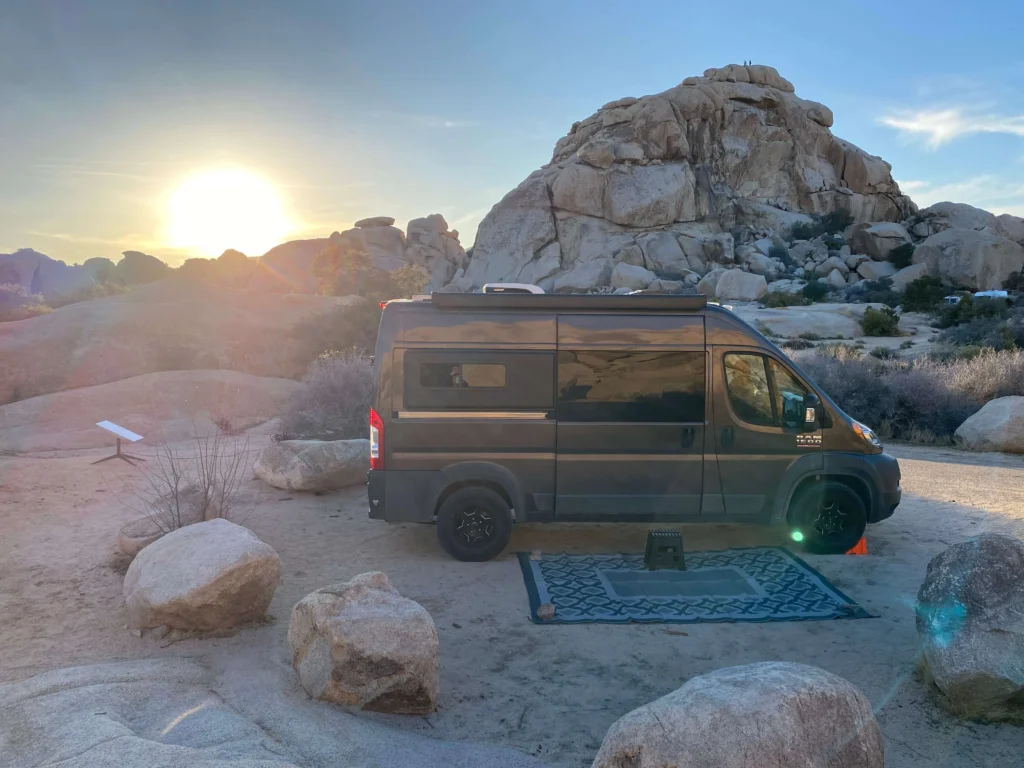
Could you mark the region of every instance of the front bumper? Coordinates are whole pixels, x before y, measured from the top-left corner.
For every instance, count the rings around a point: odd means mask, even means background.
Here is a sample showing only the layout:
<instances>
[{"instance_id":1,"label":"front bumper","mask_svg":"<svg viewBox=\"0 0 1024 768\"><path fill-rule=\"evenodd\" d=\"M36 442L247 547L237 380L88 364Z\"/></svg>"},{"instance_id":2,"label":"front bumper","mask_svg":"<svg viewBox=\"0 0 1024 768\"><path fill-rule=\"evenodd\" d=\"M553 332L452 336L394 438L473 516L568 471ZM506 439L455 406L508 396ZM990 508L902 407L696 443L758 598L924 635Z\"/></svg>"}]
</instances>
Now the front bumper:
<instances>
[{"instance_id":1,"label":"front bumper","mask_svg":"<svg viewBox=\"0 0 1024 768\"><path fill-rule=\"evenodd\" d=\"M891 517L902 498L902 490L900 485L901 475L897 459L889 454L883 453L865 457L869 462L876 480L876 488L874 508L871 512L870 522L877 522Z\"/></svg>"}]
</instances>

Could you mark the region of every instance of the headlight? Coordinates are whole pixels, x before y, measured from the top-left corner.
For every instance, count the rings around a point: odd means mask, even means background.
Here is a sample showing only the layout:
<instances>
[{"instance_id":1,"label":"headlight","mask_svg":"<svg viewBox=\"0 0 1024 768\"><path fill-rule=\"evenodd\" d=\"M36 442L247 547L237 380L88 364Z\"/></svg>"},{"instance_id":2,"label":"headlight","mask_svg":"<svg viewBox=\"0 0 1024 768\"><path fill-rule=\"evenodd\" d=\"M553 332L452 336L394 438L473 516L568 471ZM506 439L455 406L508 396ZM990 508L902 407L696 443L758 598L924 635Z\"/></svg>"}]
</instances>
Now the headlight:
<instances>
[{"instance_id":1,"label":"headlight","mask_svg":"<svg viewBox=\"0 0 1024 768\"><path fill-rule=\"evenodd\" d=\"M852 425L853 431L866 442L872 446L880 450L882 449L881 443L877 436L872 429L861 423L853 420Z\"/></svg>"}]
</instances>

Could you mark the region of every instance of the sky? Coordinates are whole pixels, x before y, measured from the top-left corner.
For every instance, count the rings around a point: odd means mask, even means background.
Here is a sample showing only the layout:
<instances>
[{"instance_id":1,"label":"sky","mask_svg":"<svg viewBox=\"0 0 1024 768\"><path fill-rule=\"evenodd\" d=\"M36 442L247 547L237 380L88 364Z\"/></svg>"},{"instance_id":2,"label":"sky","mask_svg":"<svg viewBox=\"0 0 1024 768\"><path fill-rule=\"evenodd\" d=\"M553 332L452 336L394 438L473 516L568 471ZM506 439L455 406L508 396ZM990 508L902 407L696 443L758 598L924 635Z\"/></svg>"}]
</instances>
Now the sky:
<instances>
[{"instance_id":1,"label":"sky","mask_svg":"<svg viewBox=\"0 0 1024 768\"><path fill-rule=\"evenodd\" d=\"M659 92L707 69L747 60L776 67L802 97L828 104L835 114L834 133L889 161L904 191L922 206L946 199L1024 216L1024 5L1018 0L974 2L844 0L782 3L589 0L453 0L211 1L3 0L0 4L0 253L28 246L69 263L139 249L174 263L202 253L169 235L174 197L190 177L211 169L241 169L266 181L280 202L289 239L326 236L366 216L392 215L402 227L412 218L440 212L469 246L481 218L502 196L549 159L555 143L572 124L613 99Z\"/></svg>"}]
</instances>

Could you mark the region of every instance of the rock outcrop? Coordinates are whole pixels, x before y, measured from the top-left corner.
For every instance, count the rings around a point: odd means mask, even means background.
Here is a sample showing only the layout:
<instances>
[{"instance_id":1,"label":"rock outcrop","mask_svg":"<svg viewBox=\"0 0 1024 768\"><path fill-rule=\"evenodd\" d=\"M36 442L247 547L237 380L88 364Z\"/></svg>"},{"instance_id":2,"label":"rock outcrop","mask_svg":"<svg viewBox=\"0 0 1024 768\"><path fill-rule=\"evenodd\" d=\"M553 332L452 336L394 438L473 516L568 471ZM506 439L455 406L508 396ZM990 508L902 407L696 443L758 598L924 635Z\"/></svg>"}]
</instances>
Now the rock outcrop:
<instances>
[{"instance_id":1,"label":"rock outcrop","mask_svg":"<svg viewBox=\"0 0 1024 768\"><path fill-rule=\"evenodd\" d=\"M20 249L12 253L0 254L0 284L7 284L21 287L28 295L42 295L44 300L53 300L72 296L89 290L95 283L92 271L81 266L70 266L30 249Z\"/></svg>"},{"instance_id":2,"label":"rock outcrop","mask_svg":"<svg viewBox=\"0 0 1024 768\"><path fill-rule=\"evenodd\" d=\"M294 666L305 689L313 698L372 711L406 714L429 714L436 708L439 682L439 649L436 628L428 612L417 603L401 596L382 572L360 574L349 582L320 589L306 596L293 609L288 632Z\"/></svg>"},{"instance_id":3,"label":"rock outcrop","mask_svg":"<svg viewBox=\"0 0 1024 768\"><path fill-rule=\"evenodd\" d=\"M995 451L1011 453L1024 453L1024 396L1006 396L989 401L979 411L968 418L955 432L956 441L964 447L979 451Z\"/></svg>"},{"instance_id":4,"label":"rock outcrop","mask_svg":"<svg viewBox=\"0 0 1024 768\"><path fill-rule=\"evenodd\" d=\"M983 229L949 228L928 237L916 247L913 258L915 263L924 263L930 272L955 286L975 290L986 290L999 289L1010 274L1024 269L1024 246L1008 238Z\"/></svg>"},{"instance_id":5,"label":"rock outcrop","mask_svg":"<svg viewBox=\"0 0 1024 768\"><path fill-rule=\"evenodd\" d=\"M976 538L953 546L931 559L918 595L917 626L929 675L943 695L945 702L954 713L968 718L1017 719L1024 717L1024 581L1024 543L1015 537L999 534L984 534Z\"/></svg>"},{"instance_id":6,"label":"rock outcrop","mask_svg":"<svg viewBox=\"0 0 1024 768\"><path fill-rule=\"evenodd\" d=\"M691 766L803 766L822 768L882 768L884 761L883 740L869 701L849 682L822 669L794 663L766 662L717 670L691 679L679 689L620 718L608 729L592 768L687 768Z\"/></svg>"},{"instance_id":7,"label":"rock outcrop","mask_svg":"<svg viewBox=\"0 0 1024 768\"><path fill-rule=\"evenodd\" d=\"M234 627L263 618L271 602L281 574L280 560L274 550L245 528L221 518L178 528L140 550L126 573L123 588L130 626L147 629L162 625L185 630L210 630Z\"/></svg>"},{"instance_id":8,"label":"rock outcrop","mask_svg":"<svg viewBox=\"0 0 1024 768\"><path fill-rule=\"evenodd\" d=\"M496 205L482 222L464 278L473 286L495 281L534 282L546 288L579 290L588 278L592 289L607 285L617 254L640 246L644 267L664 278L685 279L680 258L668 252L665 238L677 239L697 282L707 270L707 259L700 268L690 262L686 242L738 232L752 242L812 220L808 215L847 211L858 222L898 222L914 212L913 203L900 192L887 163L832 135L832 113L826 106L796 97L793 86L770 67L732 65L683 80L682 84L656 95L616 100L578 123L556 145L551 163L531 175ZM731 262L732 242L727 251L715 263Z\"/></svg>"},{"instance_id":9,"label":"rock outcrop","mask_svg":"<svg viewBox=\"0 0 1024 768\"><path fill-rule=\"evenodd\" d=\"M333 490L364 483L369 469L369 440L364 439L329 441L307 440L284 440L273 443L261 452L254 465L254 474L270 485L279 489L295 491L320 491Z\"/></svg>"}]
</instances>

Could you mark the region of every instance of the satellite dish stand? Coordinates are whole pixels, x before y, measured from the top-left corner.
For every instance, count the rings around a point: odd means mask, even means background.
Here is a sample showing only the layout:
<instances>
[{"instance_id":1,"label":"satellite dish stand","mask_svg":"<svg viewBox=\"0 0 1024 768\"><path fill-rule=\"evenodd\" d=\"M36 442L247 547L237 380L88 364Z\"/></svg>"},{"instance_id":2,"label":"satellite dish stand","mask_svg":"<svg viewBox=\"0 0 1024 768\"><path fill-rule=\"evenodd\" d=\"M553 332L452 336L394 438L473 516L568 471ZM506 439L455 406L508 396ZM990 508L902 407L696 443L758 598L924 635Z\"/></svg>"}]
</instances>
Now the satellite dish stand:
<instances>
[{"instance_id":1,"label":"satellite dish stand","mask_svg":"<svg viewBox=\"0 0 1024 768\"><path fill-rule=\"evenodd\" d=\"M145 459L134 455L122 452L121 447L121 438L116 438L116 453L93 462L91 464L96 464L115 459L121 459L133 466L135 461L145 461Z\"/></svg>"},{"instance_id":2,"label":"satellite dish stand","mask_svg":"<svg viewBox=\"0 0 1024 768\"><path fill-rule=\"evenodd\" d=\"M109 421L103 421L95 424L103 429L116 435L116 453L93 462L91 464L96 464L115 459L120 459L133 466L135 461L146 461L142 457L122 452L121 447L123 438L135 443L143 437Z\"/></svg>"}]
</instances>

